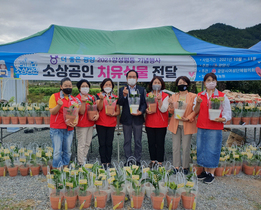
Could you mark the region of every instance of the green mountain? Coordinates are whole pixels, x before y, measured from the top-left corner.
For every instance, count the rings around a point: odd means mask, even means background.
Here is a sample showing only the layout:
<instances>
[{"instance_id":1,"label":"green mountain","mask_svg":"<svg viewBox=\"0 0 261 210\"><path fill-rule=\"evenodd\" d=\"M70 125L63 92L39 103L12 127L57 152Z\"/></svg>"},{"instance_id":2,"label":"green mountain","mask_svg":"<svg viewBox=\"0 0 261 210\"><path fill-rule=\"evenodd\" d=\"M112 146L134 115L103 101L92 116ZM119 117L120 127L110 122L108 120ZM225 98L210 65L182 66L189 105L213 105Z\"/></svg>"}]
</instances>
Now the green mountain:
<instances>
[{"instance_id":1,"label":"green mountain","mask_svg":"<svg viewBox=\"0 0 261 210\"><path fill-rule=\"evenodd\" d=\"M256 25L251 27L248 27L244 29L239 29L232 26L220 23L217 23L212 25L206 29L194 30L187 32L189 34L195 37L200 39L211 43L229 47L242 48L249 48L254 45L260 41L261 41L261 24Z\"/></svg>"}]
</instances>

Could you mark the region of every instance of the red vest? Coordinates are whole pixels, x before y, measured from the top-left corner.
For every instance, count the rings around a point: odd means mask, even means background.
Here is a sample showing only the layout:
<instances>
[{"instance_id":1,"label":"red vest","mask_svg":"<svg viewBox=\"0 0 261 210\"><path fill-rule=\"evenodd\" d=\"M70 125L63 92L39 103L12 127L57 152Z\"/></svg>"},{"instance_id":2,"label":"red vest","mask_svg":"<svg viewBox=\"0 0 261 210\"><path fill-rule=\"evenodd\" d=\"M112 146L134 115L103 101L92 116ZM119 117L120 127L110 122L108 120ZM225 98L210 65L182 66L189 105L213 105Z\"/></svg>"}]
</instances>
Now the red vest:
<instances>
[{"instance_id":1,"label":"red vest","mask_svg":"<svg viewBox=\"0 0 261 210\"><path fill-rule=\"evenodd\" d=\"M93 121L88 120L87 111L88 102L87 104L86 102L85 107L85 111L84 115L79 114L79 120L77 126L78 127L90 127L94 125L96 123ZM81 98L81 94L79 94L76 96L82 103ZM95 101L94 97L88 94L88 98L89 97L94 101ZM89 101L89 98L88 99ZM82 104L83 106L83 103Z\"/></svg>"},{"instance_id":2,"label":"red vest","mask_svg":"<svg viewBox=\"0 0 261 210\"><path fill-rule=\"evenodd\" d=\"M116 127L117 123L117 117L112 117L108 115L106 115L105 105L106 101L106 100L104 97L103 103L103 107L101 111L99 113L99 118L96 122L97 125L99 125L107 127ZM118 96L114 95L112 96L118 98L116 97ZM101 93L96 94L99 96L100 94ZM116 106L115 109L116 111Z\"/></svg>"},{"instance_id":3,"label":"red vest","mask_svg":"<svg viewBox=\"0 0 261 210\"><path fill-rule=\"evenodd\" d=\"M161 128L168 127L168 111L167 111L164 113L162 113L159 109L158 104L157 102L157 106L156 113L150 114L146 114L145 126L148 127L157 128ZM162 93L162 101L169 95L163 92Z\"/></svg>"},{"instance_id":4,"label":"red vest","mask_svg":"<svg viewBox=\"0 0 261 210\"><path fill-rule=\"evenodd\" d=\"M202 92L197 95L199 96L200 94L202 100L203 100L200 105L200 110L198 115L197 126L197 127L202 129L219 130L223 130L224 126L224 124L222 123L209 120L209 115L208 106L209 106L207 97L207 93L204 94L206 95L201 95L204 92ZM218 92L218 97L224 97L225 94L219 91ZM214 95L214 92L211 97L217 97L217 95ZM222 117L222 113L221 111L220 117Z\"/></svg>"},{"instance_id":5,"label":"red vest","mask_svg":"<svg viewBox=\"0 0 261 210\"><path fill-rule=\"evenodd\" d=\"M71 102L70 99L66 100L65 98L62 99L63 103L62 107L60 108L58 113L55 115L51 115L50 118L50 128L61 129L68 129L69 132L75 128L66 125L63 114L63 108L66 107L70 107L70 106L72 103L72 101L76 103L78 103L76 99L76 98L71 95L69 96L73 99L72 100ZM56 102L59 100L60 96L60 92L54 94Z\"/></svg>"}]
</instances>

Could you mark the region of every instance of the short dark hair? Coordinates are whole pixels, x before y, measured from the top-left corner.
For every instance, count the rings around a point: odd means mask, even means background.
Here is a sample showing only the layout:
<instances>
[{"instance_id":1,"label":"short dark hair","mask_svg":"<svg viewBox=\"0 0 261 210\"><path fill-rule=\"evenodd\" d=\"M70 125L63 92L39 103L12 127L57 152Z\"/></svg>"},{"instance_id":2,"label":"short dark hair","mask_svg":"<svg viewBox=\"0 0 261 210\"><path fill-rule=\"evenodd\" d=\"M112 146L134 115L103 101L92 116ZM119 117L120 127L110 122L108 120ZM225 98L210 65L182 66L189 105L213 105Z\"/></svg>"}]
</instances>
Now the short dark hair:
<instances>
[{"instance_id":1,"label":"short dark hair","mask_svg":"<svg viewBox=\"0 0 261 210\"><path fill-rule=\"evenodd\" d=\"M134 70L129 70L126 75L126 79L127 78L129 73L131 72L135 72L138 79L138 72Z\"/></svg>"},{"instance_id":2,"label":"short dark hair","mask_svg":"<svg viewBox=\"0 0 261 210\"><path fill-rule=\"evenodd\" d=\"M152 89L152 85L154 81L154 80L158 79L160 81L161 85L161 90L164 90L165 88L165 83L161 77L159 76L154 76L150 83L149 84L149 88L150 92Z\"/></svg>"},{"instance_id":3,"label":"short dark hair","mask_svg":"<svg viewBox=\"0 0 261 210\"><path fill-rule=\"evenodd\" d=\"M209 77L213 78L212 79L217 81L217 78L215 74L211 72L212 73L207 73L204 77L203 81L205 82L208 78Z\"/></svg>"},{"instance_id":4,"label":"short dark hair","mask_svg":"<svg viewBox=\"0 0 261 210\"><path fill-rule=\"evenodd\" d=\"M80 89L83 82L84 84L84 82L88 84L89 88L91 87L91 86L88 80L84 79L80 79L82 80L78 81L76 85L79 91L80 91Z\"/></svg>"},{"instance_id":5,"label":"short dark hair","mask_svg":"<svg viewBox=\"0 0 261 210\"><path fill-rule=\"evenodd\" d=\"M65 81L70 81L71 83L71 79L68 77L66 77L62 79L60 83L61 87Z\"/></svg>"},{"instance_id":6,"label":"short dark hair","mask_svg":"<svg viewBox=\"0 0 261 210\"><path fill-rule=\"evenodd\" d=\"M112 84L112 89L114 89L114 85L113 81L109 78L105 78L100 85L101 91L104 91L103 87L107 81L110 81Z\"/></svg>"},{"instance_id":7,"label":"short dark hair","mask_svg":"<svg viewBox=\"0 0 261 210\"><path fill-rule=\"evenodd\" d=\"M179 81L180 80L181 80L185 81L188 85L189 86L190 86L190 82L191 83L188 77L184 76L181 76L177 78L175 84L177 88Z\"/></svg>"}]
</instances>

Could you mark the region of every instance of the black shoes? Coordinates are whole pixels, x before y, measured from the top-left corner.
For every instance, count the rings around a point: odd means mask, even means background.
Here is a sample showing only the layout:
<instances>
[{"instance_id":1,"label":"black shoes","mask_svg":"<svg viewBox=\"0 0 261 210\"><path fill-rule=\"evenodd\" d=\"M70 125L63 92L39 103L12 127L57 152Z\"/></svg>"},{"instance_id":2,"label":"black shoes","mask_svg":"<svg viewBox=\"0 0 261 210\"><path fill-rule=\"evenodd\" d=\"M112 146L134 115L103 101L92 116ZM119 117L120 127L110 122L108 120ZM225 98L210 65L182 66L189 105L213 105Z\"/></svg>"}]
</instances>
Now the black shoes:
<instances>
[{"instance_id":1,"label":"black shoes","mask_svg":"<svg viewBox=\"0 0 261 210\"><path fill-rule=\"evenodd\" d=\"M208 174L204 171L199 175L197 176L198 180L204 180L207 176Z\"/></svg>"},{"instance_id":2,"label":"black shoes","mask_svg":"<svg viewBox=\"0 0 261 210\"><path fill-rule=\"evenodd\" d=\"M207 176L203 181L203 183L207 184L211 184L214 180L214 176L210 173L208 173Z\"/></svg>"},{"instance_id":3,"label":"black shoes","mask_svg":"<svg viewBox=\"0 0 261 210\"><path fill-rule=\"evenodd\" d=\"M184 175L188 175L189 171L189 169L188 168L184 168L184 169L183 171Z\"/></svg>"}]
</instances>

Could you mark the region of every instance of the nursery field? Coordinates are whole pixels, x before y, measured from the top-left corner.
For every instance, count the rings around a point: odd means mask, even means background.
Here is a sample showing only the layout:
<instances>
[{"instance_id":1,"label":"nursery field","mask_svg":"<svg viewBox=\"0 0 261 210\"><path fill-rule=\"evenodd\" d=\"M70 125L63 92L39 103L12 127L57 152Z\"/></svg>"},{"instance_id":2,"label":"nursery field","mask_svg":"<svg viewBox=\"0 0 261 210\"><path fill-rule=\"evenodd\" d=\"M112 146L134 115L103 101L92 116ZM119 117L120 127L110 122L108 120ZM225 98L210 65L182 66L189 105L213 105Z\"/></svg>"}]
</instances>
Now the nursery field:
<instances>
[{"instance_id":1,"label":"nursery field","mask_svg":"<svg viewBox=\"0 0 261 210\"><path fill-rule=\"evenodd\" d=\"M199 181L198 184L198 192L196 208L197 209L261 209L261 201L260 197L261 193L261 176L250 176L246 175L242 172L235 176L233 175L221 177L216 177L214 183L210 185L206 185ZM49 190L47 186L47 179L41 172L39 176L28 176L24 177L20 175L13 177L8 176L4 177L0 177L0 209L51 209L49 197ZM51 142L49 134L49 130L35 130L34 133L26 133L20 131L4 139L4 143L15 143L25 147L29 144L33 142L41 145L46 143L51 146ZM119 140L120 148L120 160L124 160L123 145L123 134L115 132L113 155L113 162L117 163L117 143ZM93 138L92 151L90 150L89 162L94 163L99 158L97 137ZM172 162L172 148L171 135L168 131L166 139L166 159ZM143 160L149 163L149 155L146 135L144 132L143 137ZM151 200L145 196L145 197L142 209L152 209ZM253 137L253 130L249 129L247 139L250 142ZM124 205L125 209L131 209L131 204L130 200L126 200ZM108 201L106 209L113 209L112 201ZM223 132L224 143L230 132ZM195 145L195 134L192 140L192 144ZM91 209L95 209L93 204ZM165 204L164 209L168 209ZM180 204L179 209L183 209ZM63 204L62 209L65 209ZM4 136L6 133L4 130ZM80 209L78 207L74 209Z\"/></svg>"}]
</instances>

